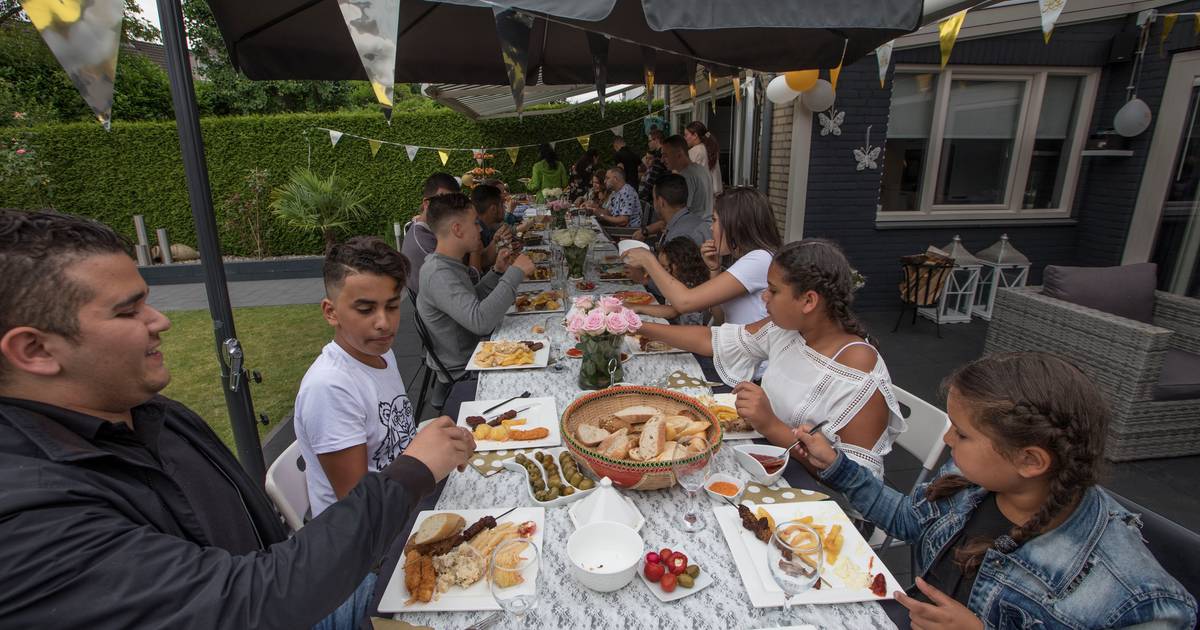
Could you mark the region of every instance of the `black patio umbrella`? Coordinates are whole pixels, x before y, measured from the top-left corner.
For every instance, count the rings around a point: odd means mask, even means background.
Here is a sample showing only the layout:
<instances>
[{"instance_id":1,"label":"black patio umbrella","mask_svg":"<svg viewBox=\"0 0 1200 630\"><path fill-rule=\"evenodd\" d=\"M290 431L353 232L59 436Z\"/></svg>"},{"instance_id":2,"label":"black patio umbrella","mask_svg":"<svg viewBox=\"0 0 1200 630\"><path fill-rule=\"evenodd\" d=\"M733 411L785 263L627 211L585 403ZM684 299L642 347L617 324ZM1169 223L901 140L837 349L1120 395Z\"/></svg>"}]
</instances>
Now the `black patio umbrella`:
<instances>
[{"instance_id":1,"label":"black patio umbrella","mask_svg":"<svg viewBox=\"0 0 1200 630\"><path fill-rule=\"evenodd\" d=\"M499 6L514 8L535 17L529 45L529 77L540 75L544 84L590 84L593 80L588 32L609 36L607 75L609 83L641 83L643 79L643 46L655 49L655 80L659 83L687 84L697 61L726 76L738 68L769 72L832 67L857 60L887 41L911 32L920 25L923 0L401 0L395 81L507 85L492 8ZM234 64L251 79L353 80L367 78L336 0L208 0Z\"/></svg>"}]
</instances>

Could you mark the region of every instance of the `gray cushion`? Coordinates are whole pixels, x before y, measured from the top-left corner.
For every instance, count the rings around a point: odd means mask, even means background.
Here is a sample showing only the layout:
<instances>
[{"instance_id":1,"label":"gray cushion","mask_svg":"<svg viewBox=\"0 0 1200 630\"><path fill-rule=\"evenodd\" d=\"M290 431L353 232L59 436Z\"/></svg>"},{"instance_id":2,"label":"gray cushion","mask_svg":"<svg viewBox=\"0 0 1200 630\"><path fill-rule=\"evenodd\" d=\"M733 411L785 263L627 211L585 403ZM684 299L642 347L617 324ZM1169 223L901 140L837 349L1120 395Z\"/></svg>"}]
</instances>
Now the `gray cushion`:
<instances>
[{"instance_id":1,"label":"gray cushion","mask_svg":"<svg viewBox=\"0 0 1200 630\"><path fill-rule=\"evenodd\" d=\"M1043 274L1043 294L1061 300L1102 311L1109 314L1152 324L1157 265L1153 263L1139 263L1114 267L1081 267L1047 266Z\"/></svg>"},{"instance_id":2,"label":"gray cushion","mask_svg":"<svg viewBox=\"0 0 1200 630\"><path fill-rule=\"evenodd\" d=\"M1200 355L1176 349L1168 349L1165 354L1164 363L1154 390L1154 400L1181 400L1200 399Z\"/></svg>"}]
</instances>

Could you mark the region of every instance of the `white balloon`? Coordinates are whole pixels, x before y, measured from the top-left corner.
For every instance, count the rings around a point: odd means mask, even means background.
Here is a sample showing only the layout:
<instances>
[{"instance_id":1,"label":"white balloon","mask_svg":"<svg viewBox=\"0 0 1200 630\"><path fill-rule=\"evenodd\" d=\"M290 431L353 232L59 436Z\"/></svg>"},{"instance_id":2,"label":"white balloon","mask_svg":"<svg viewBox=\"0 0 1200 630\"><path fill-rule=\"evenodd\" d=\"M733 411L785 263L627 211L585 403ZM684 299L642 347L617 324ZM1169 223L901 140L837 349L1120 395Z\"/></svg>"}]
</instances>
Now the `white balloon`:
<instances>
[{"instance_id":1,"label":"white balloon","mask_svg":"<svg viewBox=\"0 0 1200 630\"><path fill-rule=\"evenodd\" d=\"M1152 118L1151 110L1146 103L1139 98L1135 98L1125 104L1116 114L1114 118L1114 128L1119 135L1126 137L1133 137L1141 134L1150 126Z\"/></svg>"},{"instance_id":2,"label":"white balloon","mask_svg":"<svg viewBox=\"0 0 1200 630\"><path fill-rule=\"evenodd\" d=\"M803 93L802 101L810 111L817 112L824 111L833 105L835 98L835 92L833 87L830 82L820 78L813 87Z\"/></svg>"},{"instance_id":3,"label":"white balloon","mask_svg":"<svg viewBox=\"0 0 1200 630\"><path fill-rule=\"evenodd\" d=\"M790 88L787 84L784 76L780 75L769 81L766 91L767 98L773 103L781 105L790 102L800 95L800 93Z\"/></svg>"}]
</instances>

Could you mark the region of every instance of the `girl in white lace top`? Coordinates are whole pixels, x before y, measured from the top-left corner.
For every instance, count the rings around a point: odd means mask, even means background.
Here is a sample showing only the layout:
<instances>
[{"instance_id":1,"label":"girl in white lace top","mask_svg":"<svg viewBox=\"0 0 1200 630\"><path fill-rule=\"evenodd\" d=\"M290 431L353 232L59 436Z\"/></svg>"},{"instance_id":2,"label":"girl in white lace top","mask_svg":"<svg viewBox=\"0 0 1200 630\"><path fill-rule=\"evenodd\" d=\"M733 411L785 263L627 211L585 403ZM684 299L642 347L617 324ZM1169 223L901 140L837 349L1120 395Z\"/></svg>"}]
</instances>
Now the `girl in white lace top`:
<instances>
[{"instance_id":1,"label":"girl in white lace top","mask_svg":"<svg viewBox=\"0 0 1200 630\"><path fill-rule=\"evenodd\" d=\"M851 266L835 243L818 239L807 239L786 245L773 259L768 272L768 287L763 296L770 317L747 326L728 324L715 328L645 324L639 333L696 353L713 356L716 368L723 381L734 386L738 412L772 443L786 447L794 442L793 428L805 423L830 422L821 429L831 440L840 440L844 453L882 478L884 455L889 452L896 437L906 429L884 361L872 345L864 341L864 332L850 311L853 286ZM760 386L750 382L759 363L769 362Z\"/></svg>"}]
</instances>

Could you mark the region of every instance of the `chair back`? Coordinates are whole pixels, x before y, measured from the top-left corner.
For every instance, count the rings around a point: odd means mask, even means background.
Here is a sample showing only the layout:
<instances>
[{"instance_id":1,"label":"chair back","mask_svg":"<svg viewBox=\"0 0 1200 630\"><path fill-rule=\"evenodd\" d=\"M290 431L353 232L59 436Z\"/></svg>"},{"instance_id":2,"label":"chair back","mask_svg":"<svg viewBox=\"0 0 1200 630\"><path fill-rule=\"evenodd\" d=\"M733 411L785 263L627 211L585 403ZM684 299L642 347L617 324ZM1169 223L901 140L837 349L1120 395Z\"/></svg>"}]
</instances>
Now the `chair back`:
<instances>
[{"instance_id":1,"label":"chair back","mask_svg":"<svg viewBox=\"0 0 1200 630\"><path fill-rule=\"evenodd\" d=\"M293 442L272 464L266 473L265 490L291 530L298 531L304 524L304 517L310 507L307 491L307 484L304 470L305 464L298 442Z\"/></svg>"},{"instance_id":2,"label":"chair back","mask_svg":"<svg viewBox=\"0 0 1200 630\"><path fill-rule=\"evenodd\" d=\"M1200 602L1200 535L1105 488L1110 496L1126 509L1139 515L1142 522L1141 536L1146 542L1148 549L1166 572L1180 582L1184 588L1196 599Z\"/></svg>"},{"instance_id":3,"label":"chair back","mask_svg":"<svg viewBox=\"0 0 1200 630\"><path fill-rule=\"evenodd\" d=\"M942 289L954 266L953 259L933 258L926 254L901 257L902 279L899 286L902 301L907 304L923 307L933 306L938 303Z\"/></svg>"},{"instance_id":4,"label":"chair back","mask_svg":"<svg viewBox=\"0 0 1200 630\"><path fill-rule=\"evenodd\" d=\"M906 407L909 411L905 416L908 426L907 430L899 435L896 440L897 445L921 460L924 471L931 472L935 469L945 447L943 436L950 427L950 422L946 413L933 405L894 385L892 387L895 397L902 408L902 413Z\"/></svg>"}]
</instances>

